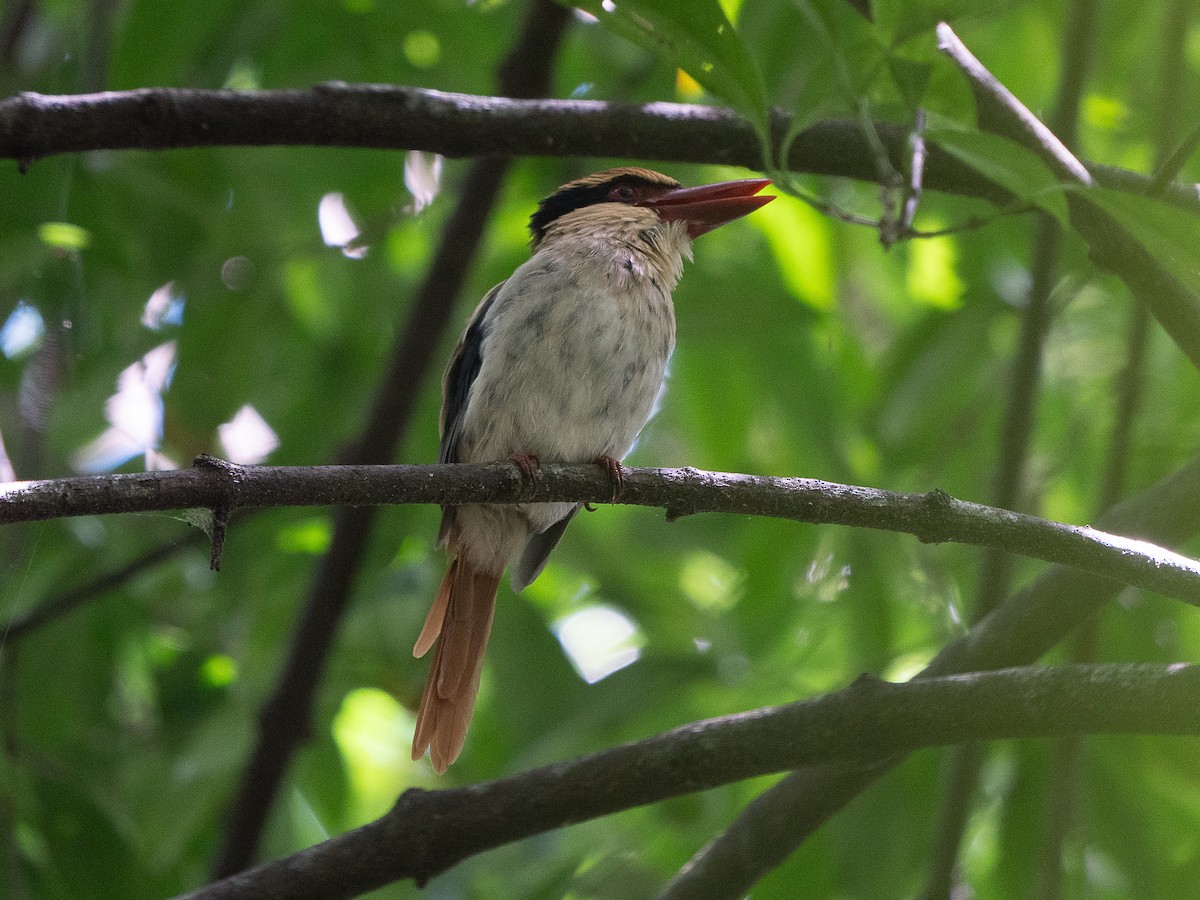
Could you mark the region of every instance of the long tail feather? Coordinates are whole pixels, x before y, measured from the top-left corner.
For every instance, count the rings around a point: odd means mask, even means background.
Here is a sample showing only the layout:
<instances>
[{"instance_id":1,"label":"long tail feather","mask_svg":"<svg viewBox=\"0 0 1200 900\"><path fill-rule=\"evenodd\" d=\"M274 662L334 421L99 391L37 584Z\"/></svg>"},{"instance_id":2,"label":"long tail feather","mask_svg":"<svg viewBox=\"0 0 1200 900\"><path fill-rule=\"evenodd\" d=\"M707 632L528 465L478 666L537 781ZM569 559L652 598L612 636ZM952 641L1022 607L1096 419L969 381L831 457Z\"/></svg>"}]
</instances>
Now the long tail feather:
<instances>
[{"instance_id":1,"label":"long tail feather","mask_svg":"<svg viewBox=\"0 0 1200 900\"><path fill-rule=\"evenodd\" d=\"M478 691L484 653L491 627L500 575L475 572L469 561L460 556L451 564L417 645L420 650L428 632L437 644L418 713L411 756L417 761L428 748L435 771L442 774L462 751ZM440 618L434 615L441 605Z\"/></svg>"},{"instance_id":2,"label":"long tail feather","mask_svg":"<svg viewBox=\"0 0 1200 900\"><path fill-rule=\"evenodd\" d=\"M415 658L423 657L441 634L445 617L458 567L458 562L456 558L450 564L428 613L422 629L414 645L413 654Z\"/></svg>"}]
</instances>

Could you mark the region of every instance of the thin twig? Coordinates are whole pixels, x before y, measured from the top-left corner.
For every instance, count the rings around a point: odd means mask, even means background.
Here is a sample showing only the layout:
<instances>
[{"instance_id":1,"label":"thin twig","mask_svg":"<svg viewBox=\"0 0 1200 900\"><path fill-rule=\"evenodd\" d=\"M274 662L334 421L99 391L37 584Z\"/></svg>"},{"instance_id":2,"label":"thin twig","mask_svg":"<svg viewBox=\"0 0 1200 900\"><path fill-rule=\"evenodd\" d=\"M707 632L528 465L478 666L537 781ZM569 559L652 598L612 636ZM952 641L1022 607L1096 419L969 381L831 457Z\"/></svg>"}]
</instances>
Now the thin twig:
<instances>
[{"instance_id":1,"label":"thin twig","mask_svg":"<svg viewBox=\"0 0 1200 900\"><path fill-rule=\"evenodd\" d=\"M943 22L937 26L938 48L955 62L968 78L975 92L977 112L984 130L1009 136L1035 150L1062 177L1083 185L1091 185L1095 181L1087 168L1051 129L1044 124L1000 82L983 65L967 48L948 25Z\"/></svg>"},{"instance_id":2,"label":"thin twig","mask_svg":"<svg viewBox=\"0 0 1200 900\"><path fill-rule=\"evenodd\" d=\"M928 153L924 135L926 124L926 115L923 109L918 108L915 113L912 133L910 138L911 152L908 169L909 174L906 185L899 222L898 234L911 233L923 187L924 169ZM885 248L891 245L885 239Z\"/></svg>"}]
</instances>

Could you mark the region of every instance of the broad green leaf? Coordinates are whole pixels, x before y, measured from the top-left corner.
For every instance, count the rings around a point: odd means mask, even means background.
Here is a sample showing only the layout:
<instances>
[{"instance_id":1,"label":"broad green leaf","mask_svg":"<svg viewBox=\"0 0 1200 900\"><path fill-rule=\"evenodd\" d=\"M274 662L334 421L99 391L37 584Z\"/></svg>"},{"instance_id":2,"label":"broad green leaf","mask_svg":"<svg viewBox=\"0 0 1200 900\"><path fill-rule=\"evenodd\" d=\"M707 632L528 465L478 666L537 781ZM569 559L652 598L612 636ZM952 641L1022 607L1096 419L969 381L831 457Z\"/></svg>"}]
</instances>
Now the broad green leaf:
<instances>
[{"instance_id":1,"label":"broad green leaf","mask_svg":"<svg viewBox=\"0 0 1200 900\"><path fill-rule=\"evenodd\" d=\"M1173 339L1193 361L1200 365L1200 221L1166 202L1110 189L1096 187L1086 191L1085 196L1110 215L1149 253L1160 267L1182 285L1186 292L1183 296L1176 292L1156 292L1146 300L1156 318L1162 323Z\"/></svg>"},{"instance_id":2,"label":"broad green leaf","mask_svg":"<svg viewBox=\"0 0 1200 900\"><path fill-rule=\"evenodd\" d=\"M926 138L1016 197L1033 205L1053 216L1062 224L1066 225L1068 212L1063 188L1051 170L1033 153L1005 138L981 132L945 127L925 131Z\"/></svg>"},{"instance_id":3,"label":"broad green leaf","mask_svg":"<svg viewBox=\"0 0 1200 900\"><path fill-rule=\"evenodd\" d=\"M763 137L767 134L767 103L765 90L759 69L717 0L587 0L570 4L590 13L615 32L649 49L671 64L685 71L713 94L720 97L748 118Z\"/></svg>"}]
</instances>

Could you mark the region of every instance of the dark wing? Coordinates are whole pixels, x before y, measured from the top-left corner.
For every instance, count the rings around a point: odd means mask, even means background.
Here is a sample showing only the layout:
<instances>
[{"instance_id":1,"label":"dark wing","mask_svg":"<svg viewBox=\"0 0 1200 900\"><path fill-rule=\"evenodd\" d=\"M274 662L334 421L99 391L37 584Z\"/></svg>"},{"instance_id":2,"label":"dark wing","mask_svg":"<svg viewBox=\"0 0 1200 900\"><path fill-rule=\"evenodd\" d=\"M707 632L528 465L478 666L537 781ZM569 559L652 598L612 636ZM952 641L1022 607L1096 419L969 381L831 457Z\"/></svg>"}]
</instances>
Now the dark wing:
<instances>
[{"instance_id":1,"label":"dark wing","mask_svg":"<svg viewBox=\"0 0 1200 900\"><path fill-rule=\"evenodd\" d=\"M474 312L453 354L443 377L443 400L440 422L441 441L438 462L458 462L458 446L470 390L480 370L482 362L482 343L486 332L484 320L496 297L505 282L501 282L487 293Z\"/></svg>"},{"instance_id":2,"label":"dark wing","mask_svg":"<svg viewBox=\"0 0 1200 900\"><path fill-rule=\"evenodd\" d=\"M479 373L482 362L482 343L486 333L484 320L504 282L500 282L488 292L475 310L451 358L443 377L443 400L440 419L441 440L438 459L439 463L459 462L459 443L471 387ZM439 547L444 543L453 523L455 507L444 506L438 538Z\"/></svg>"},{"instance_id":3,"label":"dark wing","mask_svg":"<svg viewBox=\"0 0 1200 900\"><path fill-rule=\"evenodd\" d=\"M561 538L563 533L582 505L577 503L569 513L542 532L530 535L519 560L510 568L509 579L512 590L519 592L536 579L545 566L549 555Z\"/></svg>"}]
</instances>

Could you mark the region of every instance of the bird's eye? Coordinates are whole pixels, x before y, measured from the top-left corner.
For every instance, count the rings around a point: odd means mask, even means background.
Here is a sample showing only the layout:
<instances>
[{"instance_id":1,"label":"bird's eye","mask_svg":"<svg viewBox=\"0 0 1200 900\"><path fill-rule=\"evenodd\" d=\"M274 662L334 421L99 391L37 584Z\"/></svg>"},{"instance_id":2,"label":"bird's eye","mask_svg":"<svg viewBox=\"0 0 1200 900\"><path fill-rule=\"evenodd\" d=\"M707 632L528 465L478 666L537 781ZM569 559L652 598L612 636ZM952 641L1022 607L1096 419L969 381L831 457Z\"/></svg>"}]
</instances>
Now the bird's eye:
<instances>
[{"instance_id":1,"label":"bird's eye","mask_svg":"<svg viewBox=\"0 0 1200 900\"><path fill-rule=\"evenodd\" d=\"M634 201L637 196L637 190L633 187L629 185L620 185L613 188L610 192L610 198L615 201L628 203Z\"/></svg>"}]
</instances>

